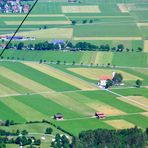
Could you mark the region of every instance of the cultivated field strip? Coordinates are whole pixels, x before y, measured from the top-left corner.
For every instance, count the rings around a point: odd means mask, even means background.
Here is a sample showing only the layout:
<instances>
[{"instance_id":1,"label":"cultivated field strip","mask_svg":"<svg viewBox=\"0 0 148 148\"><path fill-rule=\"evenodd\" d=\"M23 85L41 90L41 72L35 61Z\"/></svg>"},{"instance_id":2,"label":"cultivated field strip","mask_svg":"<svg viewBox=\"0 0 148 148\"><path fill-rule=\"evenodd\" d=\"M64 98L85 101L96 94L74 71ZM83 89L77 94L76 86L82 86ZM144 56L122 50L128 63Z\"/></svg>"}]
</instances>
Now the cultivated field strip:
<instances>
[{"instance_id":1,"label":"cultivated field strip","mask_svg":"<svg viewBox=\"0 0 148 148\"><path fill-rule=\"evenodd\" d=\"M41 85L41 84L31 80L32 79L29 79L9 69L5 67L0 67L1 72L0 75L1 75L6 78L26 88L30 88L28 89L34 92L43 91L49 91L53 92L54 91L49 88L45 86Z\"/></svg>"},{"instance_id":2,"label":"cultivated field strip","mask_svg":"<svg viewBox=\"0 0 148 148\"><path fill-rule=\"evenodd\" d=\"M15 98L9 97L8 98L2 99L0 99L1 103L2 102L14 111L16 112L22 117L26 119L26 121L36 121L40 119L48 119L48 115L47 117L46 115L41 113L34 109L24 104L19 101L18 102Z\"/></svg>"},{"instance_id":3,"label":"cultivated field strip","mask_svg":"<svg viewBox=\"0 0 148 148\"><path fill-rule=\"evenodd\" d=\"M16 91L5 86L0 83L0 95L13 94L17 93L16 92Z\"/></svg>"},{"instance_id":4,"label":"cultivated field strip","mask_svg":"<svg viewBox=\"0 0 148 148\"><path fill-rule=\"evenodd\" d=\"M105 69L101 69L93 68L89 69L91 68L68 68L68 70L69 70L80 75L93 80L99 80L100 76L106 73L107 74L111 76L112 78L112 72L121 73L123 76L124 74L124 79L125 81L130 80L138 80L136 79L144 80L141 78L126 72L119 70L109 69L111 70Z\"/></svg>"},{"instance_id":5,"label":"cultivated field strip","mask_svg":"<svg viewBox=\"0 0 148 148\"><path fill-rule=\"evenodd\" d=\"M122 120L111 120L105 121L106 123L112 126L116 129L122 129L133 128L135 125L125 120L121 119Z\"/></svg>"},{"instance_id":6,"label":"cultivated field strip","mask_svg":"<svg viewBox=\"0 0 148 148\"><path fill-rule=\"evenodd\" d=\"M48 65L46 65L30 62L31 63L27 62L23 64L27 64L25 65L29 66L43 72L44 73L49 75L57 79L59 79L82 90L94 90L98 89L98 88L87 82L78 78L67 73L61 71L55 68Z\"/></svg>"}]
</instances>

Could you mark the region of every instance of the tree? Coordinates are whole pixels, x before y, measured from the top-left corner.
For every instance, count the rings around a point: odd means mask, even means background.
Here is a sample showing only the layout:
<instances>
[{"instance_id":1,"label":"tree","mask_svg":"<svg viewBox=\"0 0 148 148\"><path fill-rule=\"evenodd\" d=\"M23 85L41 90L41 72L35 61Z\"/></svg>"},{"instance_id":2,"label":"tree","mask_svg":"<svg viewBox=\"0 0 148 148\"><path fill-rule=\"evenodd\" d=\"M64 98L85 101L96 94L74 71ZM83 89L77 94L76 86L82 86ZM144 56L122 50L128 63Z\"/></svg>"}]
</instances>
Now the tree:
<instances>
[{"instance_id":1,"label":"tree","mask_svg":"<svg viewBox=\"0 0 148 148\"><path fill-rule=\"evenodd\" d=\"M83 20L82 23L85 24L87 23L87 20Z\"/></svg>"},{"instance_id":2,"label":"tree","mask_svg":"<svg viewBox=\"0 0 148 148\"><path fill-rule=\"evenodd\" d=\"M117 85L121 83L122 83L123 79L123 78L122 74L118 73L115 73L115 75L112 80L114 82L112 83L116 85L117 83Z\"/></svg>"},{"instance_id":3,"label":"tree","mask_svg":"<svg viewBox=\"0 0 148 148\"><path fill-rule=\"evenodd\" d=\"M27 135L28 134L27 130L24 130L20 133L23 135Z\"/></svg>"},{"instance_id":4,"label":"tree","mask_svg":"<svg viewBox=\"0 0 148 148\"><path fill-rule=\"evenodd\" d=\"M45 134L51 134L53 131L53 129L51 128L47 128L45 132Z\"/></svg>"},{"instance_id":5,"label":"tree","mask_svg":"<svg viewBox=\"0 0 148 148\"><path fill-rule=\"evenodd\" d=\"M77 21L75 20L73 20L71 21L72 25L76 25Z\"/></svg>"},{"instance_id":6,"label":"tree","mask_svg":"<svg viewBox=\"0 0 148 148\"><path fill-rule=\"evenodd\" d=\"M136 85L139 89L142 84L142 81L138 79L137 81L136 79Z\"/></svg>"},{"instance_id":7,"label":"tree","mask_svg":"<svg viewBox=\"0 0 148 148\"><path fill-rule=\"evenodd\" d=\"M106 83L105 89L106 88L108 88L112 86L113 84L112 80L108 79Z\"/></svg>"},{"instance_id":8,"label":"tree","mask_svg":"<svg viewBox=\"0 0 148 148\"><path fill-rule=\"evenodd\" d=\"M24 43L22 42L20 42L17 47L18 50L22 50L23 46L24 48Z\"/></svg>"}]
</instances>

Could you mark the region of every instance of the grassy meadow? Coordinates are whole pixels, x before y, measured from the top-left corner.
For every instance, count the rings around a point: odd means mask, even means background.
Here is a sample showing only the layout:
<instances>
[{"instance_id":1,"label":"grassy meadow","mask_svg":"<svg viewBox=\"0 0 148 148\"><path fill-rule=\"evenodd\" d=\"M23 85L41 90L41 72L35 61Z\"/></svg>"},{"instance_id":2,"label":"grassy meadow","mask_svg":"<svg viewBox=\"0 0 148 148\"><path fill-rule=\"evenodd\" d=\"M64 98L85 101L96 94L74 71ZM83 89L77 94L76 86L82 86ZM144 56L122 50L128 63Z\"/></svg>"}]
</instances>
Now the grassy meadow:
<instances>
[{"instance_id":1,"label":"grassy meadow","mask_svg":"<svg viewBox=\"0 0 148 148\"><path fill-rule=\"evenodd\" d=\"M131 80L132 76L141 78L143 81L143 86L148 85L147 79L147 71L144 75L137 70L135 75L133 72L135 70L123 69L119 70L126 72L126 78L130 75L129 79L125 79L126 86L122 88L111 88L112 93L105 90L100 90L96 85L98 80L96 79L92 81L91 78L87 78L82 74L77 74L69 69L82 68L81 66L71 66L50 65L28 62L0 62L0 71L1 69L0 77L2 80L1 87L6 91L0 92L0 105L2 109L1 120L12 119L18 123L23 123L27 121L40 121L45 119L63 128L76 136L80 131L89 129L102 128L115 129L114 122L123 122L121 127L117 128L122 128L133 125L136 125L142 128L146 128L147 116L147 108L132 102L133 101L130 97L135 95L139 97L143 96L142 101L148 98L147 88L125 88L129 86L134 86L134 80ZM96 111L101 111L105 113L108 117L104 120L98 120L93 117ZM53 115L59 112L64 115L64 121L56 121L53 119ZM96 75L98 72L98 79L101 72L103 74L109 69L97 68ZM57 73L68 77L71 81L57 77ZM127 101L124 101L123 98L119 98L118 94L128 97ZM135 119L137 115L142 120L139 124ZM81 87L76 87L76 81ZM86 70L91 71L91 68L87 67ZM55 73L51 73L47 70L55 71ZM86 87L87 85L91 86L86 88ZM85 86L84 90L83 84Z\"/></svg>"}]
</instances>

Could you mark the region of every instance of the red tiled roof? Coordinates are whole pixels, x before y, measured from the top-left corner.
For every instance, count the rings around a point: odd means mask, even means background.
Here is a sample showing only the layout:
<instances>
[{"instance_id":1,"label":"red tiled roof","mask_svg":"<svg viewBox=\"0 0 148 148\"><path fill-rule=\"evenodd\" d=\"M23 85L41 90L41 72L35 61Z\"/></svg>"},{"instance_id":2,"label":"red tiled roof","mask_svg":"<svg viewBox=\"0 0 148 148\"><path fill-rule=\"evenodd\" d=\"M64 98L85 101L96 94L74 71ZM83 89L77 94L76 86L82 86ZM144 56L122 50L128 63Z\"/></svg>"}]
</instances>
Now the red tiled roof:
<instances>
[{"instance_id":1,"label":"red tiled roof","mask_svg":"<svg viewBox=\"0 0 148 148\"><path fill-rule=\"evenodd\" d=\"M110 79L111 80L112 79L111 76L106 75L102 75L100 78L100 80L106 80Z\"/></svg>"}]
</instances>

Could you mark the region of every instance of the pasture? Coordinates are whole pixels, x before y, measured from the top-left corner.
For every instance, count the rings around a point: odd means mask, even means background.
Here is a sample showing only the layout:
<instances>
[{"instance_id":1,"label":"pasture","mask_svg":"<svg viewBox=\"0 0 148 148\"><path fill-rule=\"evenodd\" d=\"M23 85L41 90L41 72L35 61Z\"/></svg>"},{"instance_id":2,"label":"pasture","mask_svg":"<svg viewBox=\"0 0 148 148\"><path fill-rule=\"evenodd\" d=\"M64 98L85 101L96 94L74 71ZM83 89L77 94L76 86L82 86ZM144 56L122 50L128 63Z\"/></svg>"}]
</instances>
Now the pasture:
<instances>
[{"instance_id":1,"label":"pasture","mask_svg":"<svg viewBox=\"0 0 148 148\"><path fill-rule=\"evenodd\" d=\"M66 130L75 135L77 135L80 131L85 130L98 128L117 129L133 127L135 125L143 129L147 127L146 123L148 119L146 115L147 113L147 108L141 107L140 105L132 103L129 100L125 101L120 99L118 95L122 95L147 106L145 102L146 102L148 97L147 88L127 88L125 87L116 89L112 87L111 92L97 88L96 84L97 80L90 81L91 77L87 78L82 75L77 74L69 69L75 69L76 66L38 64L37 62L6 62L2 61L4 62L0 62L0 68L2 72L0 74L2 90L0 94L0 105L2 109L0 118L1 120L12 119L18 123L23 123L26 121L41 121L45 119ZM135 75L127 69L128 71L128 77L130 74L130 79L126 79L127 83L129 80L131 83L131 78L140 77L146 82L145 76L137 71ZM104 112L108 117L104 120L100 120L95 118L93 114L97 111ZM53 119L53 115L59 112L64 115L64 121L57 121ZM139 124L135 119L137 116L142 119ZM98 69L93 73L102 72L102 68ZM86 72L92 71L93 68L88 67ZM117 127L115 126L116 122L121 124ZM105 69L104 73L111 69ZM125 74L126 69L124 71L123 75ZM84 67L78 66L80 68ZM136 91L136 98L135 96Z\"/></svg>"},{"instance_id":2,"label":"pasture","mask_svg":"<svg viewBox=\"0 0 148 148\"><path fill-rule=\"evenodd\" d=\"M38 42L45 39L49 41L53 39L60 39L69 40L73 42L85 41L92 42L99 44L104 41L109 43L112 47L117 42L121 43L125 43L127 48L137 48L139 47L144 48L144 52L148 52L147 51L146 41L148 36L147 28L147 19L148 13L147 9L146 9L148 5L145 1L141 3L127 0L129 1L124 2L124 3L120 1L116 2L115 1L111 2L93 1L89 2L87 1L83 1L80 3L69 3L65 1L59 2L54 1L48 2L50 1L39 2L36 6L23 25L20 29L20 33L17 34L30 37L36 37L36 42ZM25 16L26 15L20 14L0 14L0 35L8 34L12 34L16 29ZM76 25L72 25L71 23L72 19L76 21ZM45 24L48 29L44 30ZM82 22L85 20L86 24ZM70 30L64 30L68 28ZM29 3L32 4L32 2Z\"/></svg>"}]
</instances>

